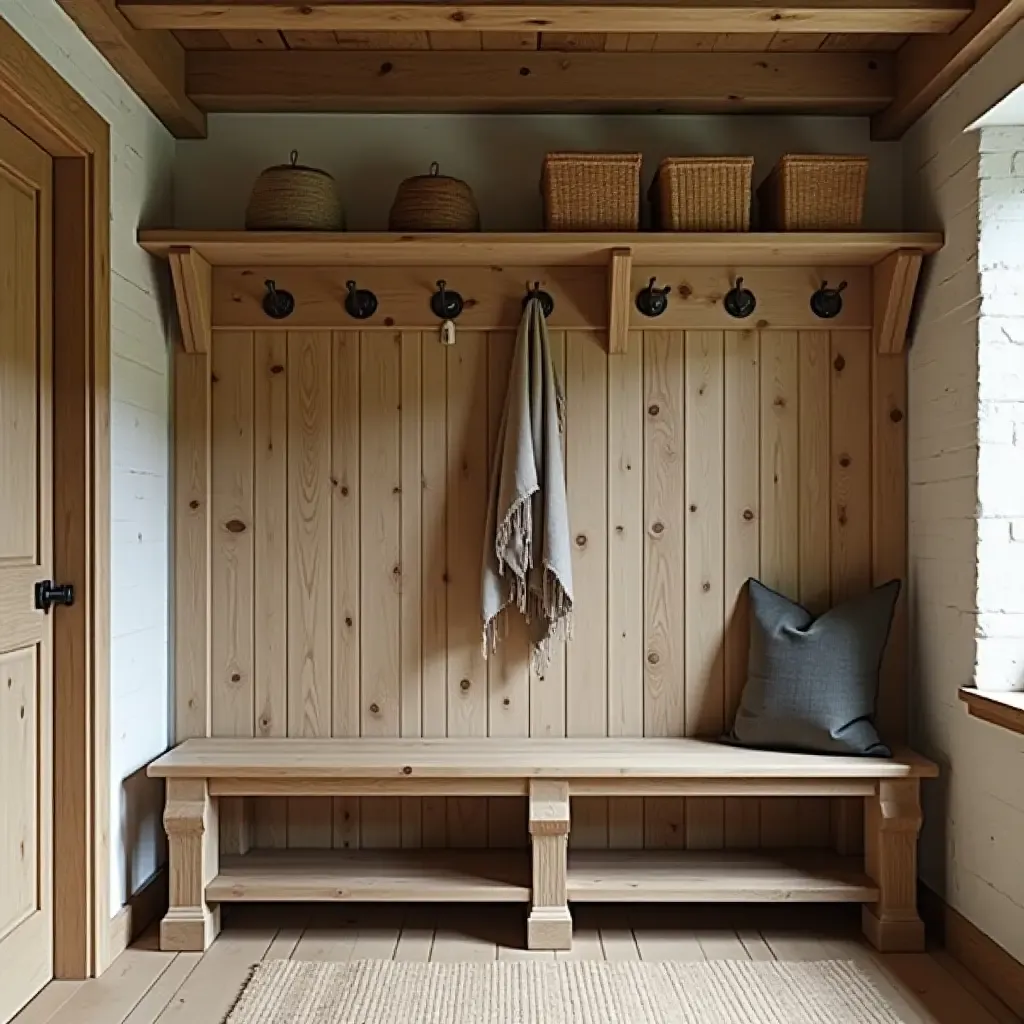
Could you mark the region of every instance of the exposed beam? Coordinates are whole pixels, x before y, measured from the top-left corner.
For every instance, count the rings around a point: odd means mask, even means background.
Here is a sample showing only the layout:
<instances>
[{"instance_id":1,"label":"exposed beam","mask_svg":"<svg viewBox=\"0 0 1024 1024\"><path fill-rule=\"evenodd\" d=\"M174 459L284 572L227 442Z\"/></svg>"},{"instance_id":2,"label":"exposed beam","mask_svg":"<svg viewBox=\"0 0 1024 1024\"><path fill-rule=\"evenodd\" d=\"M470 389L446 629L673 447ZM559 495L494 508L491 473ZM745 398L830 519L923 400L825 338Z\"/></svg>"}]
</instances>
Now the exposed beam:
<instances>
[{"instance_id":1,"label":"exposed beam","mask_svg":"<svg viewBox=\"0 0 1024 1024\"><path fill-rule=\"evenodd\" d=\"M461 52L455 61L448 52L400 52L392 53L312 51L244 52L195 51L189 54L188 91L203 110L220 112L335 111L435 112L440 111L641 111L720 112L767 111L862 114L881 111L892 98L893 69L891 54L819 53L581 53L535 52L529 53Z\"/></svg>"},{"instance_id":2,"label":"exposed beam","mask_svg":"<svg viewBox=\"0 0 1024 1024\"><path fill-rule=\"evenodd\" d=\"M169 31L138 31L117 8L114 0L58 0L61 6L121 76L175 136L183 138L203 138L206 133L205 115L191 102L185 91L185 51Z\"/></svg>"},{"instance_id":3,"label":"exposed beam","mask_svg":"<svg viewBox=\"0 0 1024 1024\"><path fill-rule=\"evenodd\" d=\"M885 139L898 138L996 44L1024 15L1024 0L978 0L975 10L950 35L911 39L899 51L897 69L896 93L893 103L873 120L872 130L874 138Z\"/></svg>"},{"instance_id":4,"label":"exposed beam","mask_svg":"<svg viewBox=\"0 0 1024 1024\"><path fill-rule=\"evenodd\" d=\"M549 0L467 0L461 4L428 0L394 3L384 0L314 0L302 4L291 0L124 0L120 8L137 28L184 29L319 31L489 31L712 33L804 32L827 33L942 33L950 31L971 12L969 0L790 0L776 3L759 0L653 0L625 3L614 0L591 0L586 4Z\"/></svg>"}]
</instances>

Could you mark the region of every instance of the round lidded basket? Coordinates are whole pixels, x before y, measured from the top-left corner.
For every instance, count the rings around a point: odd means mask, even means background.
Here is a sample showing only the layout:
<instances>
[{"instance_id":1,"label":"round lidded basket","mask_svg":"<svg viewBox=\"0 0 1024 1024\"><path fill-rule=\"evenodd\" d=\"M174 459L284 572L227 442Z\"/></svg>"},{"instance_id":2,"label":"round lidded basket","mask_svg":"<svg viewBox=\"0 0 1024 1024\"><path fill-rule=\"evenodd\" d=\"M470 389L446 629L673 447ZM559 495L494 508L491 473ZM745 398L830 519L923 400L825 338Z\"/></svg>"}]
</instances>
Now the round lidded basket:
<instances>
[{"instance_id":1,"label":"round lidded basket","mask_svg":"<svg viewBox=\"0 0 1024 1024\"><path fill-rule=\"evenodd\" d=\"M246 213L246 230L340 231L344 229L344 211L333 176L322 170L298 164L298 152L293 150L290 156L290 164L272 166L262 172L255 183Z\"/></svg>"},{"instance_id":2,"label":"round lidded basket","mask_svg":"<svg viewBox=\"0 0 1024 1024\"><path fill-rule=\"evenodd\" d=\"M480 216L473 192L467 183L459 179L439 174L439 163L433 162L429 174L411 177L402 181L398 188L389 216L389 230L402 232L474 232L480 230Z\"/></svg>"}]
</instances>

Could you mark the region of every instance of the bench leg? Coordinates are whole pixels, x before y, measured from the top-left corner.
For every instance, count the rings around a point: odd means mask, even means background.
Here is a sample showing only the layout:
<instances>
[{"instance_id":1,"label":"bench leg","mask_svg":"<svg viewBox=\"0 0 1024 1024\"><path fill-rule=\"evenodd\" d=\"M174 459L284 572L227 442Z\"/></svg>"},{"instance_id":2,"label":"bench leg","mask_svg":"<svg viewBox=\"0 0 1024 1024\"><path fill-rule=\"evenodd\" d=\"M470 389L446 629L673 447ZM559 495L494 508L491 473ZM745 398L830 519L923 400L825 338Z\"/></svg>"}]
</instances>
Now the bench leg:
<instances>
[{"instance_id":1,"label":"bench leg","mask_svg":"<svg viewBox=\"0 0 1024 1024\"><path fill-rule=\"evenodd\" d=\"M162 950L202 952L209 948L220 929L220 908L206 903L205 886L217 874L219 854L219 829L216 800L209 797L206 780L168 779L164 823L169 845L169 910L161 923L160 942Z\"/></svg>"},{"instance_id":2,"label":"bench leg","mask_svg":"<svg viewBox=\"0 0 1024 1024\"><path fill-rule=\"evenodd\" d=\"M865 856L867 873L879 887L878 904L863 906L862 927L869 942L881 952L921 952L925 945L924 926L917 912L917 848L922 819L919 779L879 781L875 796L867 798L865 812Z\"/></svg>"},{"instance_id":3,"label":"bench leg","mask_svg":"<svg viewBox=\"0 0 1024 1024\"><path fill-rule=\"evenodd\" d=\"M529 827L532 845L532 902L527 935L529 949L569 950L572 942L572 922L567 901L567 847L570 822L570 810L568 784L560 781L537 780L530 782L529 805Z\"/></svg>"}]
</instances>

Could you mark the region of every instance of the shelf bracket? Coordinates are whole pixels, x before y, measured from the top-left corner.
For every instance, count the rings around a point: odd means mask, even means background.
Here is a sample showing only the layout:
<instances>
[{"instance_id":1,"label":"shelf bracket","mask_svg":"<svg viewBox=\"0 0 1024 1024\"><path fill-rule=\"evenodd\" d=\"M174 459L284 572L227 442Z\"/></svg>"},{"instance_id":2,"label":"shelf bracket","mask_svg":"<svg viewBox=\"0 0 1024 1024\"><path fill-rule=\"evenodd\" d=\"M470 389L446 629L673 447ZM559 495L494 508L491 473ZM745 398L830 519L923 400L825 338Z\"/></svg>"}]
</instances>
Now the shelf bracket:
<instances>
[{"instance_id":1,"label":"shelf bracket","mask_svg":"<svg viewBox=\"0 0 1024 1024\"><path fill-rule=\"evenodd\" d=\"M632 250L627 248L611 249L609 269L609 286L610 292L608 344L609 354L623 354L627 351L630 314L632 260Z\"/></svg>"},{"instance_id":2,"label":"shelf bracket","mask_svg":"<svg viewBox=\"0 0 1024 1024\"><path fill-rule=\"evenodd\" d=\"M903 249L891 253L872 267L873 317L874 338L877 351L881 354L899 354L904 350L911 309L924 253L919 250Z\"/></svg>"},{"instance_id":3,"label":"shelf bracket","mask_svg":"<svg viewBox=\"0 0 1024 1024\"><path fill-rule=\"evenodd\" d=\"M183 346L186 352L205 353L210 351L212 320L212 270L208 261L193 248L173 246L168 255L181 331Z\"/></svg>"}]
</instances>

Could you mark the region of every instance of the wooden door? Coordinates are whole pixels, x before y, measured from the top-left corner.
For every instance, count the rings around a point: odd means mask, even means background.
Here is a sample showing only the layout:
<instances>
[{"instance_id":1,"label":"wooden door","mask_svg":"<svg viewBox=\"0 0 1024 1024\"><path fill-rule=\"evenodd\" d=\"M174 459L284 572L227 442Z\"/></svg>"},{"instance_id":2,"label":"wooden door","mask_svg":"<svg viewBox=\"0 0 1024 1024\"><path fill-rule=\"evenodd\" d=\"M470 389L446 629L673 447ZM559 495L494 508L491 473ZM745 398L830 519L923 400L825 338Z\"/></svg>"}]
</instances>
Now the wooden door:
<instances>
[{"instance_id":1,"label":"wooden door","mask_svg":"<svg viewBox=\"0 0 1024 1024\"><path fill-rule=\"evenodd\" d=\"M51 255L52 165L50 157L10 124L0 118L0 1022L5 1022L51 978L53 961L52 864L52 617L35 609L35 582L52 577L51 442Z\"/></svg>"}]
</instances>

